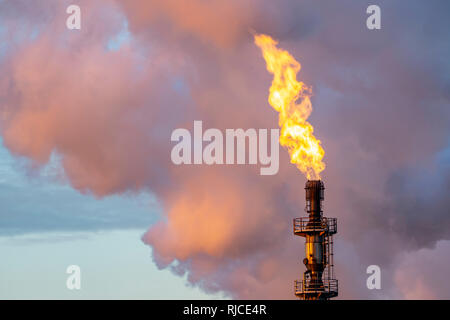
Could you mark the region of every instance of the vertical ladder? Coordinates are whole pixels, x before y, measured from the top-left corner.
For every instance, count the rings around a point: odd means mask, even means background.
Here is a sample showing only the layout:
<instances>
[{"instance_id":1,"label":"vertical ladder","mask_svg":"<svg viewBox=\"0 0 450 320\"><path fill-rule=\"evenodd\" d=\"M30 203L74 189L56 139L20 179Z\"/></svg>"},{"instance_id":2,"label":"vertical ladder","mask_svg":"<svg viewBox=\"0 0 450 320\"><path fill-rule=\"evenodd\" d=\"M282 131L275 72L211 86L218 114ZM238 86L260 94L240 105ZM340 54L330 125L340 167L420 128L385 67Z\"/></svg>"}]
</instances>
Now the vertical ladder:
<instances>
[{"instance_id":1,"label":"vertical ladder","mask_svg":"<svg viewBox=\"0 0 450 320\"><path fill-rule=\"evenodd\" d=\"M334 259L333 246L333 236L331 235L325 235L324 238L323 248L324 254L324 266L325 266L323 274L322 279L334 279L334 264L333 257Z\"/></svg>"}]
</instances>

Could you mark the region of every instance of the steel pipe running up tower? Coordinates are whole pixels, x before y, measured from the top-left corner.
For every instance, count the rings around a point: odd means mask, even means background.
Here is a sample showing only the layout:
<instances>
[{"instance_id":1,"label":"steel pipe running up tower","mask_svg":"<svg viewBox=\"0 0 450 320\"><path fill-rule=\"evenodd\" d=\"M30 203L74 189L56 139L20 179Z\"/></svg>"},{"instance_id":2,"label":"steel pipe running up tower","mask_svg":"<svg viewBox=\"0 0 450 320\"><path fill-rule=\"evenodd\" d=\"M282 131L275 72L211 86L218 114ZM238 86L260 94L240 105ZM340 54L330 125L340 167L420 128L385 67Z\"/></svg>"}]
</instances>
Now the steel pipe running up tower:
<instances>
[{"instance_id":1,"label":"steel pipe running up tower","mask_svg":"<svg viewBox=\"0 0 450 320\"><path fill-rule=\"evenodd\" d=\"M295 280L295 295L300 298L306 300L325 300L338 296L338 281L334 278L333 263L333 236L337 231L337 218L323 218L322 202L324 199L324 183L320 180L308 180L305 185L306 195L306 206L305 210L308 214L308 217L294 218L294 234L306 238L305 250L306 256L303 261L307 269L304 273L303 280Z\"/></svg>"}]
</instances>

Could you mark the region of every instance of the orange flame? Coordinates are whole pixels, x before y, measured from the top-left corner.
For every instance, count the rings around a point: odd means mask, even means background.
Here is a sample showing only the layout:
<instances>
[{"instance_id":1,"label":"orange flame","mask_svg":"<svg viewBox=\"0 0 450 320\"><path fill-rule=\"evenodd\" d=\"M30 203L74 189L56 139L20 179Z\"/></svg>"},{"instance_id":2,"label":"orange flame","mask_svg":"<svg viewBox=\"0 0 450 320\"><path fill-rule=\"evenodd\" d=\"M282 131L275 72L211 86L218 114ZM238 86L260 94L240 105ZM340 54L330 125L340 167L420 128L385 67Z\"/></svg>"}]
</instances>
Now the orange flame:
<instances>
[{"instance_id":1,"label":"orange flame","mask_svg":"<svg viewBox=\"0 0 450 320\"><path fill-rule=\"evenodd\" d=\"M270 104L279 114L279 125L281 129L280 136L280 144L288 149L292 163L296 165L300 171L304 173L309 180L316 180L320 179L320 172L325 169L325 164L322 160L325 154L320 141L313 136L313 126L306 121L312 111L312 107L310 99L311 92L309 88L302 82L297 81L296 76L302 66L287 51L276 48L277 42L267 35L262 34L254 36L255 44L261 49L267 66L267 70L274 75L268 100Z\"/></svg>"}]
</instances>

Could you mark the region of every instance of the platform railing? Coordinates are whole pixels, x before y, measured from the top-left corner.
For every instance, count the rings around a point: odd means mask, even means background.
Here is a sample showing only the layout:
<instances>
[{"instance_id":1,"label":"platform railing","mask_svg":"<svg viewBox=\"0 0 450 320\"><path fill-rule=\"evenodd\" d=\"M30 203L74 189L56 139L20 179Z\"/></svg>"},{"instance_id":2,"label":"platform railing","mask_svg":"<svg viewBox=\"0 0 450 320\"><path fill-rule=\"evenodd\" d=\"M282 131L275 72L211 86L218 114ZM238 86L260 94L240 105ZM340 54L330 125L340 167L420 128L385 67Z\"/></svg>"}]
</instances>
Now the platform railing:
<instances>
[{"instance_id":1,"label":"platform railing","mask_svg":"<svg viewBox=\"0 0 450 320\"><path fill-rule=\"evenodd\" d=\"M304 280L295 280L295 295L307 294L311 294L324 293L330 296L336 296L338 293L338 279L323 279L321 284L319 287L316 283L311 283L311 279Z\"/></svg>"},{"instance_id":2,"label":"platform railing","mask_svg":"<svg viewBox=\"0 0 450 320\"><path fill-rule=\"evenodd\" d=\"M330 218L322 217L319 221L313 220L308 217L303 217L299 218L295 218L293 221L294 229L294 233L311 232L324 232L329 234L333 234L337 233L337 218Z\"/></svg>"}]
</instances>

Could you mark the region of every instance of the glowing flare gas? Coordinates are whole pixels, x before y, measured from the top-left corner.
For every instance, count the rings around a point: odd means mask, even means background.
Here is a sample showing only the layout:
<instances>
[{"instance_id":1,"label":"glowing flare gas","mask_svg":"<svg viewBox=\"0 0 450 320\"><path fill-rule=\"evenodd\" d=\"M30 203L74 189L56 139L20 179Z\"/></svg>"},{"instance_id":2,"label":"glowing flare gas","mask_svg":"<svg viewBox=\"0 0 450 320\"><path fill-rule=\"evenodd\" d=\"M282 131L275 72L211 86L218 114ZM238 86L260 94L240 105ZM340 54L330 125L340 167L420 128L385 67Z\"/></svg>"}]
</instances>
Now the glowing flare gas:
<instances>
[{"instance_id":1,"label":"glowing flare gas","mask_svg":"<svg viewBox=\"0 0 450 320\"><path fill-rule=\"evenodd\" d=\"M316 139L313 134L313 126L306 121L312 111L312 107L310 99L311 92L309 88L302 82L297 81L296 76L301 68L300 63L295 60L287 51L276 48L277 42L267 35L255 35L255 44L261 48L267 66L267 70L274 75L268 100L270 104L279 114L279 125L281 129L280 136L280 144L284 146L288 149L292 163L296 165L310 180L315 180L320 179L320 172L325 169L325 164L322 160L325 153L321 145L320 140Z\"/></svg>"}]
</instances>

